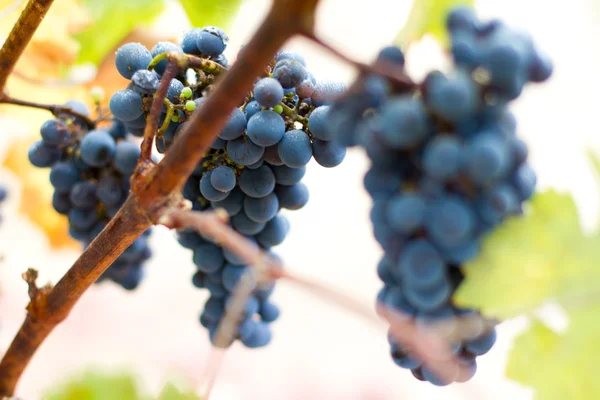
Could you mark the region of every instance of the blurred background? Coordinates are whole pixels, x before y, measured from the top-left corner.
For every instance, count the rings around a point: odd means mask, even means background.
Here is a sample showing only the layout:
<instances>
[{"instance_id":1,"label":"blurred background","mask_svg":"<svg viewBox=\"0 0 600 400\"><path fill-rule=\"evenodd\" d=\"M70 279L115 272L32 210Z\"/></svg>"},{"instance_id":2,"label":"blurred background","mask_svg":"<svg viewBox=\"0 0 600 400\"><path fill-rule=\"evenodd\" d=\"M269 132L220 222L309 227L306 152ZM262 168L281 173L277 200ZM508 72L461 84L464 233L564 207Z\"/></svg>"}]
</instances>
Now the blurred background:
<instances>
[{"instance_id":1,"label":"blurred background","mask_svg":"<svg viewBox=\"0 0 600 400\"><path fill-rule=\"evenodd\" d=\"M477 399L532 399L532 391L504 378L505 359L514 337L527 323L519 318L504 322L499 329L498 342L492 351L478 360L478 374L468 383L439 388L415 380L410 373L395 366L390 357L384 330L282 281L273 296L283 311L280 320L274 324L274 340L266 349L249 350L236 343L227 353L212 399ZM51 386L89 367L109 371L134 371L143 386L157 393L166 379L176 378L199 388L210 350L207 333L197 320L208 294L193 287L190 280L195 268L191 260L191 252L180 247L169 230L156 228L150 240L155 256L146 264L146 278L133 294L107 282L88 291L74 309L68 319L56 329L40 349L23 376L17 394L25 399L39 399ZM531 162L538 172L540 185L574 193L585 229L593 229L597 223L600 194L585 155L586 148L600 148L596 119L600 86L600 54L597 43L600 32L600 6L596 0L476 0L476 8L482 18L497 17L531 32L539 47L548 52L555 63L555 73L549 83L530 87L512 107L519 122L520 135L530 146ZM351 150L342 166L329 170L311 162L305 180L312 198L304 209L286 214L292 225L291 233L277 251L293 271L348 293L367 305L373 305L380 285L375 269L382 252L372 237L369 218L370 199L362 187L362 177L369 163L360 150ZM35 140L40 123L50 116L45 112L12 109L0 113L1 149L7 160L0 176L10 186L10 198L2 209L3 221L0 230L0 351L7 347L24 318L28 300L26 286L20 276L29 266L40 270L39 284L58 281L80 252L64 238L65 223L49 207L47 171L30 171L20 139ZM92 84L103 85L108 96L126 84L113 70L111 49L97 71L87 66L64 70L82 50L68 36L94 20L94 11L75 6L72 0L55 0L54 17L44 22L29 54L19 65L9 88L14 95L44 102L60 103L73 96L84 98ZM323 0L318 13L317 32L326 41L357 60L370 61L381 47L391 43L408 16L411 0ZM158 40L177 40L191 26L179 2L169 1L151 25L135 27L124 41L140 41L150 48ZM226 54L231 60L261 22L271 0L244 0L239 9L221 11L236 14L227 31L230 39ZM296 38L285 46L304 54L310 71L318 77L351 82L355 71L306 41ZM415 79L421 79L427 71L448 62L435 41L425 38L408 50L408 70ZM14 20L14 13L2 13L14 2L0 1L0 38L8 32ZM559 310L551 305L539 311L541 316L557 327L564 323ZM109 25L99 35L112 35ZM21 208L29 217L17 212Z\"/></svg>"}]
</instances>

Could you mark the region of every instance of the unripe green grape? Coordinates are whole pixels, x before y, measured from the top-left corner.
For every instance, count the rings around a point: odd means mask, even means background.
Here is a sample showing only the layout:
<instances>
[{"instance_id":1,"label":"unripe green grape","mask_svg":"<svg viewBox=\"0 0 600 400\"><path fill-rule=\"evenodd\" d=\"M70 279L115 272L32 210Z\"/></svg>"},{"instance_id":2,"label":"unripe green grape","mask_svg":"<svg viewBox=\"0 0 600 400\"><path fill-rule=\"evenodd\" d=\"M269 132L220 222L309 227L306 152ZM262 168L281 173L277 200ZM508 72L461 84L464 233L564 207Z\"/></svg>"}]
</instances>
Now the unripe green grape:
<instances>
[{"instance_id":1,"label":"unripe green grape","mask_svg":"<svg viewBox=\"0 0 600 400\"><path fill-rule=\"evenodd\" d=\"M192 94L192 89L190 87L186 87L182 90L181 94L184 98L189 99L191 98L193 93Z\"/></svg>"},{"instance_id":2,"label":"unripe green grape","mask_svg":"<svg viewBox=\"0 0 600 400\"><path fill-rule=\"evenodd\" d=\"M283 111L283 106L280 104L276 105L273 109L273 111L279 114L281 114Z\"/></svg>"},{"instance_id":3,"label":"unripe green grape","mask_svg":"<svg viewBox=\"0 0 600 400\"><path fill-rule=\"evenodd\" d=\"M196 107L196 103L193 101L192 100L188 100L185 104L185 106L186 110L190 111L194 111Z\"/></svg>"}]
</instances>

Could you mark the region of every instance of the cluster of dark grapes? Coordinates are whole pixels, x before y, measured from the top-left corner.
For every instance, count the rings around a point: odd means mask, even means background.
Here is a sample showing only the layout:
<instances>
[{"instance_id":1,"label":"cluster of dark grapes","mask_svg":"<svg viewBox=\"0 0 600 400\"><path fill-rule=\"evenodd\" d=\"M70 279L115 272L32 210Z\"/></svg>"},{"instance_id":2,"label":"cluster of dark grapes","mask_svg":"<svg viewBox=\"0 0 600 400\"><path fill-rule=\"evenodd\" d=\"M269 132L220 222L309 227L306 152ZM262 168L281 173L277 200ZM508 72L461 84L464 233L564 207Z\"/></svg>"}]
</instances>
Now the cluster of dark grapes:
<instances>
[{"instance_id":1,"label":"cluster of dark grapes","mask_svg":"<svg viewBox=\"0 0 600 400\"><path fill-rule=\"evenodd\" d=\"M309 196L306 186L301 182L306 170L306 165L313 157L323 167L333 167L341 163L346 153L345 147L333 142L326 125L327 101L345 90L345 85L333 82L319 82L306 69L305 60L297 53L281 52L266 69L265 76L258 79L252 92L233 111L228 121L185 185L183 195L193 203L193 210L226 209L232 227L267 251L282 243L289 230L288 220L278 212L282 209L297 210L307 203ZM148 67L153 58L167 51L177 51L214 61L226 67L228 63L223 54L227 44L227 35L215 26L192 30L183 37L182 45L160 42L150 51L136 43L126 44L117 51L116 61L119 72L132 81L128 88L114 94L110 103L112 113L130 129L143 132L153 96L159 85L166 66L159 63L152 72ZM232 292L249 266L233 254L192 231L181 231L178 235L181 246L193 250L193 260L198 269L192 280L195 287L208 289L210 294L200 318L201 324L208 329L212 340L230 302ZM169 83L167 97L169 106L177 111L170 117L166 107L160 118L157 146L158 151L166 151L186 124L188 118L210 94L215 77L203 70L190 69L181 73ZM235 335L246 347L255 348L267 345L272 337L269 324L279 317L279 308L269 300L274 285L257 284L245 307L244 316Z\"/></svg>"},{"instance_id":2,"label":"cluster of dark grapes","mask_svg":"<svg viewBox=\"0 0 600 400\"><path fill-rule=\"evenodd\" d=\"M118 120L104 126L89 126L83 119L67 114L61 114L56 118L44 122L40 129L42 139L31 146L28 153L29 160L35 167L50 168L50 181L55 190L52 201L53 206L58 213L68 216L70 235L87 247L117 212L129 194L130 177L135 169L140 152L140 144L127 140L127 128ZM128 248L124 252L101 277L99 281L109 279L129 290L135 289L141 280L143 272L143 263L152 255L147 240L151 231L149 229ZM90 112L85 104L71 100L64 105L80 115L90 116Z\"/></svg>"},{"instance_id":3,"label":"cluster of dark grapes","mask_svg":"<svg viewBox=\"0 0 600 400\"><path fill-rule=\"evenodd\" d=\"M412 317L419 326L430 328L438 322L441 333L450 338L454 353L464 368L456 374L454 382L468 381L476 371L476 357L489 351L495 342L496 334L481 316L480 323L470 323L467 337L456 337L462 316L475 316L468 321L477 321L478 311L456 307L452 301L452 295L464 277L460 266L477 255L482 238L508 217L522 213L522 205L534 192L536 176L526 161L528 153L527 145L516 136L516 121L508 109L509 102L519 96L526 82L541 82L551 77L552 63L535 48L530 37L514 31L499 21L480 22L469 8L460 7L451 12L447 19L447 27L451 36L454 70L447 74L436 71L429 74L421 85L398 85L376 75L364 75L349 94L332 105L327 120L332 135L347 146L359 145L365 148L372 164L363 182L373 201L371 216L375 236L385 253L378 266L378 275L385 284L378 296L378 303ZM411 369L416 378L440 385L451 383L436 376L404 347L390 336L392 358L399 367ZM404 55L397 47L388 47L381 51L376 63L403 71Z\"/></svg>"}]
</instances>

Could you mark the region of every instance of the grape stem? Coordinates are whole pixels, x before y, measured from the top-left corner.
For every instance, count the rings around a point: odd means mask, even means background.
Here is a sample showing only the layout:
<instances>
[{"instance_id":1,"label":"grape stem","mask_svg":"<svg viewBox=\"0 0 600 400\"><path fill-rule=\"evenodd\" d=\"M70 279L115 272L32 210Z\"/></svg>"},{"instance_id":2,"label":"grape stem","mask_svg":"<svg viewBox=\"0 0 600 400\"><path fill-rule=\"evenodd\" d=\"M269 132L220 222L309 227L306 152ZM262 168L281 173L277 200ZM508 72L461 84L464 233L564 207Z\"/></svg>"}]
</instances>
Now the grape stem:
<instances>
[{"instance_id":1,"label":"grape stem","mask_svg":"<svg viewBox=\"0 0 600 400\"><path fill-rule=\"evenodd\" d=\"M365 64L355 60L328 44L319 38L311 31L304 31L299 34L307 39L322 47L343 61L353 66L362 73L367 74L373 74L383 76L393 83L399 90L406 90L406 91L415 89L417 85L406 73L404 69L398 68L385 61L381 60L376 63L370 64Z\"/></svg>"},{"instance_id":2,"label":"grape stem","mask_svg":"<svg viewBox=\"0 0 600 400\"><path fill-rule=\"evenodd\" d=\"M308 121L307 118L300 116L295 109L293 109L284 103L282 102L278 105L282 106L283 112L285 115L289 117L295 121L301 122L304 125L306 125Z\"/></svg>"},{"instance_id":3,"label":"grape stem","mask_svg":"<svg viewBox=\"0 0 600 400\"><path fill-rule=\"evenodd\" d=\"M5 94L0 94L0 104L8 104L27 107L42 109L49 111L55 116L57 116L60 114L68 114L74 117L82 120L87 125L89 129L94 129L96 125L96 121L91 120L88 116L81 114L73 110L69 107L66 107L58 105L52 105L44 104L22 100L13 98Z\"/></svg>"},{"instance_id":4,"label":"grape stem","mask_svg":"<svg viewBox=\"0 0 600 400\"><path fill-rule=\"evenodd\" d=\"M3 93L9 76L13 70L18 60L24 51L44 17L48 11L54 0L30 0L23 11L0 50L0 93Z\"/></svg>"},{"instance_id":5,"label":"grape stem","mask_svg":"<svg viewBox=\"0 0 600 400\"><path fill-rule=\"evenodd\" d=\"M164 60L175 61L180 69L190 68L202 71L209 74L218 75L227 70L224 66L212 60L201 58L193 55L171 51L158 54L158 55L153 58L148 66L148 70L153 70L157 64Z\"/></svg>"}]
</instances>

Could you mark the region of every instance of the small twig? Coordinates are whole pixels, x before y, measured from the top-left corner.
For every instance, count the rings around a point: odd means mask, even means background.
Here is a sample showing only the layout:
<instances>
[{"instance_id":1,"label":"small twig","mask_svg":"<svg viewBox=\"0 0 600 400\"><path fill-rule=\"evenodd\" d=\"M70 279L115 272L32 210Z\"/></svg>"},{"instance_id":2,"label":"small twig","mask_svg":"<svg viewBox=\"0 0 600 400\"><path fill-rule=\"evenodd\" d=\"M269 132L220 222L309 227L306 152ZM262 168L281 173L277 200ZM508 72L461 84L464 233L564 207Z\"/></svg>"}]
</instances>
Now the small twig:
<instances>
[{"instance_id":1,"label":"small twig","mask_svg":"<svg viewBox=\"0 0 600 400\"><path fill-rule=\"evenodd\" d=\"M167 108L167 112L164 119L163 123L156 133L157 138L158 137L162 137L162 136L168 128L171 122L171 119L174 113L175 109L173 105L169 99L165 98L164 103Z\"/></svg>"},{"instance_id":2,"label":"small twig","mask_svg":"<svg viewBox=\"0 0 600 400\"><path fill-rule=\"evenodd\" d=\"M154 137L157 131L160 116L171 80L177 75L179 68L175 60L169 60L165 73L164 73L158 89L154 96L150 112L148 115L144 132L144 136L141 145L140 163L146 163L151 162L152 146ZM168 109L172 114L172 108Z\"/></svg>"},{"instance_id":3,"label":"small twig","mask_svg":"<svg viewBox=\"0 0 600 400\"><path fill-rule=\"evenodd\" d=\"M9 104L14 105L34 108L46 110L50 112L55 116L57 116L60 114L68 114L76 118L80 119L92 130L95 126L95 121L91 120L88 116L81 114L71 109L71 108L58 105L54 105L44 104L17 99L11 97L5 94L0 94L0 104Z\"/></svg>"},{"instance_id":4,"label":"small twig","mask_svg":"<svg viewBox=\"0 0 600 400\"><path fill-rule=\"evenodd\" d=\"M299 115L296 111L284 103L282 102L278 105L282 106L283 112L286 115L295 121L302 122L305 126L308 122L308 119Z\"/></svg>"},{"instance_id":5,"label":"small twig","mask_svg":"<svg viewBox=\"0 0 600 400\"><path fill-rule=\"evenodd\" d=\"M388 79L400 89L413 89L417 86L406 73L403 68L399 68L388 62L384 61L379 61L370 65L362 63L351 58L319 38L313 33L309 31L304 31L300 34L309 40L322 47L345 62L352 65L362 73L369 74L376 74Z\"/></svg>"},{"instance_id":6,"label":"small twig","mask_svg":"<svg viewBox=\"0 0 600 400\"><path fill-rule=\"evenodd\" d=\"M30 0L23 11L0 50L0 93L3 93L8 78L18 61L53 2L53 0Z\"/></svg>"}]
</instances>

